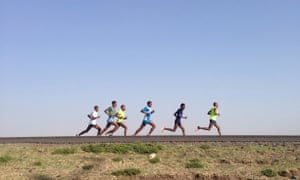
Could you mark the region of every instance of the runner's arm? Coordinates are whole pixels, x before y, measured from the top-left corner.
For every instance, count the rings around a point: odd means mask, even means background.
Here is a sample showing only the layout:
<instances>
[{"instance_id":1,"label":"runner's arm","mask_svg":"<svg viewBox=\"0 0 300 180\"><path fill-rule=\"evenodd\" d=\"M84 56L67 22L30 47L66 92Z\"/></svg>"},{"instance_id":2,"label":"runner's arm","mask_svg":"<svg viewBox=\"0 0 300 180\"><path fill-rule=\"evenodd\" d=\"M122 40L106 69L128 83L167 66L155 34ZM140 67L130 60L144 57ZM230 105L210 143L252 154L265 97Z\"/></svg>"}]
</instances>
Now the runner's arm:
<instances>
[{"instance_id":1,"label":"runner's arm","mask_svg":"<svg viewBox=\"0 0 300 180\"><path fill-rule=\"evenodd\" d=\"M143 110L145 109L142 109L141 112L142 113L147 115L148 113Z\"/></svg>"},{"instance_id":2,"label":"runner's arm","mask_svg":"<svg viewBox=\"0 0 300 180\"><path fill-rule=\"evenodd\" d=\"M215 109L215 112L217 116L220 116L220 114L218 110L219 109Z\"/></svg>"},{"instance_id":3,"label":"runner's arm","mask_svg":"<svg viewBox=\"0 0 300 180\"><path fill-rule=\"evenodd\" d=\"M211 110L209 110L207 114L210 115L211 114Z\"/></svg>"},{"instance_id":4,"label":"runner's arm","mask_svg":"<svg viewBox=\"0 0 300 180\"><path fill-rule=\"evenodd\" d=\"M99 116L90 115L90 118L91 120L95 120L101 117L98 115Z\"/></svg>"},{"instance_id":5,"label":"runner's arm","mask_svg":"<svg viewBox=\"0 0 300 180\"><path fill-rule=\"evenodd\" d=\"M99 118L101 117L99 116L93 117L95 116L89 114L87 115L90 120L100 119Z\"/></svg>"},{"instance_id":6,"label":"runner's arm","mask_svg":"<svg viewBox=\"0 0 300 180\"><path fill-rule=\"evenodd\" d=\"M108 108L104 110L104 113L109 116L110 116L109 113L109 108Z\"/></svg>"},{"instance_id":7,"label":"runner's arm","mask_svg":"<svg viewBox=\"0 0 300 180\"><path fill-rule=\"evenodd\" d=\"M90 114L87 115L90 120L92 120L92 118Z\"/></svg>"},{"instance_id":8,"label":"runner's arm","mask_svg":"<svg viewBox=\"0 0 300 180\"><path fill-rule=\"evenodd\" d=\"M178 109L174 114L175 117L177 117L178 113Z\"/></svg>"},{"instance_id":9,"label":"runner's arm","mask_svg":"<svg viewBox=\"0 0 300 180\"><path fill-rule=\"evenodd\" d=\"M101 117L99 116L95 117L92 117L92 120L99 119Z\"/></svg>"},{"instance_id":10,"label":"runner's arm","mask_svg":"<svg viewBox=\"0 0 300 180\"><path fill-rule=\"evenodd\" d=\"M152 113L153 112L147 113L149 112L144 111L144 109L142 109L141 112L142 113L146 115L148 115Z\"/></svg>"}]
</instances>

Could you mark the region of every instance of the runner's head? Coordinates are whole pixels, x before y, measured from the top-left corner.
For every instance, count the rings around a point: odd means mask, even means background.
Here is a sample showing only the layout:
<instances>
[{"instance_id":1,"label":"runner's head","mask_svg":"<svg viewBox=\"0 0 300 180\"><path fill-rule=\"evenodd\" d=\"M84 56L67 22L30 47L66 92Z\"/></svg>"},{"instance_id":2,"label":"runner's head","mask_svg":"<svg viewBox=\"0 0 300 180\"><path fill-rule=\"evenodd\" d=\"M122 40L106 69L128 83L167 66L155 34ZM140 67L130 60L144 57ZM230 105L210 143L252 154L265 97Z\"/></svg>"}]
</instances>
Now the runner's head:
<instances>
[{"instance_id":1,"label":"runner's head","mask_svg":"<svg viewBox=\"0 0 300 180\"><path fill-rule=\"evenodd\" d=\"M112 107L115 108L117 107L117 101L113 100L115 101L112 101Z\"/></svg>"},{"instance_id":2,"label":"runner's head","mask_svg":"<svg viewBox=\"0 0 300 180\"><path fill-rule=\"evenodd\" d=\"M152 107L152 101L148 101L147 104L148 107Z\"/></svg>"},{"instance_id":3,"label":"runner's head","mask_svg":"<svg viewBox=\"0 0 300 180\"><path fill-rule=\"evenodd\" d=\"M126 106L125 105L121 105L121 110L124 111L126 110Z\"/></svg>"},{"instance_id":4,"label":"runner's head","mask_svg":"<svg viewBox=\"0 0 300 180\"><path fill-rule=\"evenodd\" d=\"M214 107L218 107L218 103L216 102L214 102L213 105Z\"/></svg>"},{"instance_id":5,"label":"runner's head","mask_svg":"<svg viewBox=\"0 0 300 180\"><path fill-rule=\"evenodd\" d=\"M184 110L186 106L185 105L183 102L180 106L181 109Z\"/></svg>"},{"instance_id":6,"label":"runner's head","mask_svg":"<svg viewBox=\"0 0 300 180\"><path fill-rule=\"evenodd\" d=\"M95 105L94 108L94 109L97 113L99 110L99 106Z\"/></svg>"}]
</instances>

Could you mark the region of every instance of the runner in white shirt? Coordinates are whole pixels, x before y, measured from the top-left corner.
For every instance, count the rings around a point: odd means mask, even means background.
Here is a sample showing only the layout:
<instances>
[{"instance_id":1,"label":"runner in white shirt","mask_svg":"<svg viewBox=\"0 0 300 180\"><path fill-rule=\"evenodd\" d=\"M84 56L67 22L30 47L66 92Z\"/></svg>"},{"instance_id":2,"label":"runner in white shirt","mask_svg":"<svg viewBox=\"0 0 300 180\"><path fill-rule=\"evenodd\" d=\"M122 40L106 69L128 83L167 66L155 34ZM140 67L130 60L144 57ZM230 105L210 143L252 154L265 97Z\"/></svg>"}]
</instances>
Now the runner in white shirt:
<instances>
[{"instance_id":1,"label":"runner in white shirt","mask_svg":"<svg viewBox=\"0 0 300 180\"><path fill-rule=\"evenodd\" d=\"M98 114L99 108L98 106L94 106L94 111L90 114L88 114L89 119L90 119L88 127L87 126L86 130L83 131L76 136L80 136L88 132L90 132L88 131L92 128L96 128L98 130L98 134L96 135L99 135L101 131L101 127L97 124L96 119L100 118L100 116Z\"/></svg>"}]
</instances>

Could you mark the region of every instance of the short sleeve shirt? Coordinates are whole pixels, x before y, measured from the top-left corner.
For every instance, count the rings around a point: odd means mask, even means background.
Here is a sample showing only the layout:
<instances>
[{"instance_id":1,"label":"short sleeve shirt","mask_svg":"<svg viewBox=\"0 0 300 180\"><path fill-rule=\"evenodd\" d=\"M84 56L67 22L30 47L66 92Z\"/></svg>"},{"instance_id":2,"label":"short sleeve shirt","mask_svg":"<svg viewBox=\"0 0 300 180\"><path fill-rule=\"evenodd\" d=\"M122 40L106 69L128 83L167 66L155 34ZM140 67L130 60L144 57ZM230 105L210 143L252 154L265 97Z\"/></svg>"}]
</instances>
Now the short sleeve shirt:
<instances>
[{"instance_id":1,"label":"short sleeve shirt","mask_svg":"<svg viewBox=\"0 0 300 180\"><path fill-rule=\"evenodd\" d=\"M94 118L98 117L98 112L94 111L93 112L92 111L90 115L93 119ZM97 123L96 124L96 119L92 120L91 120L89 124L92 125L96 125Z\"/></svg>"},{"instance_id":2,"label":"short sleeve shirt","mask_svg":"<svg viewBox=\"0 0 300 180\"><path fill-rule=\"evenodd\" d=\"M147 106L143 108L143 111L147 113L144 117L144 120L147 121L151 121L151 115L152 109L149 107Z\"/></svg>"},{"instance_id":3,"label":"short sleeve shirt","mask_svg":"<svg viewBox=\"0 0 300 180\"><path fill-rule=\"evenodd\" d=\"M125 116L125 112L120 109L118 112L118 118L117 123L122 123L124 120Z\"/></svg>"},{"instance_id":4,"label":"short sleeve shirt","mask_svg":"<svg viewBox=\"0 0 300 180\"><path fill-rule=\"evenodd\" d=\"M110 107L108 109L108 113L110 117L113 117L117 112L116 108Z\"/></svg>"},{"instance_id":5,"label":"short sleeve shirt","mask_svg":"<svg viewBox=\"0 0 300 180\"><path fill-rule=\"evenodd\" d=\"M176 120L181 120L181 119L183 116L183 110L182 109L178 109L175 113Z\"/></svg>"}]
</instances>

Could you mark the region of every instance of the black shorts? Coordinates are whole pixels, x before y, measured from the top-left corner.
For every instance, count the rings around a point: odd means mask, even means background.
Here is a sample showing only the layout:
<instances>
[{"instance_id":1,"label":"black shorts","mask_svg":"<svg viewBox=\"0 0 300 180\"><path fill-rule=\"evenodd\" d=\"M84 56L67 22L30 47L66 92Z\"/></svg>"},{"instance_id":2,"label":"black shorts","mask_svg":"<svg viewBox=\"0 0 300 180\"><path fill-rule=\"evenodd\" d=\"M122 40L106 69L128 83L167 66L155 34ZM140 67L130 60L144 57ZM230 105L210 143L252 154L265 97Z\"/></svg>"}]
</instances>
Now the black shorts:
<instances>
[{"instance_id":1,"label":"black shorts","mask_svg":"<svg viewBox=\"0 0 300 180\"><path fill-rule=\"evenodd\" d=\"M98 125L97 124L95 125L90 124L89 123L88 128L96 128Z\"/></svg>"},{"instance_id":2,"label":"black shorts","mask_svg":"<svg viewBox=\"0 0 300 180\"><path fill-rule=\"evenodd\" d=\"M218 123L214 120L210 120L210 124L212 124L216 125Z\"/></svg>"},{"instance_id":3,"label":"black shorts","mask_svg":"<svg viewBox=\"0 0 300 180\"><path fill-rule=\"evenodd\" d=\"M176 124L174 125L178 124L180 127L182 125L181 120L182 119L176 119L174 123Z\"/></svg>"},{"instance_id":4,"label":"black shorts","mask_svg":"<svg viewBox=\"0 0 300 180\"><path fill-rule=\"evenodd\" d=\"M120 127L122 123L123 122L119 123L121 122L117 122L117 125Z\"/></svg>"}]
</instances>

